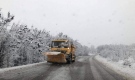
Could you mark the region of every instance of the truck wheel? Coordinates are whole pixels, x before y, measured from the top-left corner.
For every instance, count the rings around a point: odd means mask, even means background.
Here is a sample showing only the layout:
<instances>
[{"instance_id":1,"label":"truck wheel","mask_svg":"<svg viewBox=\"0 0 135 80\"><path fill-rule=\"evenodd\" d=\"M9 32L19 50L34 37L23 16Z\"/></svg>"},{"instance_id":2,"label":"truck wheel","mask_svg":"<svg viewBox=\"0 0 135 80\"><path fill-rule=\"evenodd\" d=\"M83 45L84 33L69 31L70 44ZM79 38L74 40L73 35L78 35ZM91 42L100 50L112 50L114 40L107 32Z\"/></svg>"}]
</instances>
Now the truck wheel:
<instances>
[{"instance_id":1,"label":"truck wheel","mask_svg":"<svg viewBox=\"0 0 135 80\"><path fill-rule=\"evenodd\" d=\"M67 62L69 65L72 61L72 59L70 55L68 59L67 58Z\"/></svg>"},{"instance_id":2,"label":"truck wheel","mask_svg":"<svg viewBox=\"0 0 135 80\"><path fill-rule=\"evenodd\" d=\"M72 59L72 62L75 62L75 56L73 61Z\"/></svg>"},{"instance_id":3,"label":"truck wheel","mask_svg":"<svg viewBox=\"0 0 135 80\"><path fill-rule=\"evenodd\" d=\"M74 61L73 59L72 62L76 62L75 61L76 56L73 57Z\"/></svg>"},{"instance_id":4,"label":"truck wheel","mask_svg":"<svg viewBox=\"0 0 135 80\"><path fill-rule=\"evenodd\" d=\"M72 60L72 62L75 62L75 60Z\"/></svg>"}]
</instances>

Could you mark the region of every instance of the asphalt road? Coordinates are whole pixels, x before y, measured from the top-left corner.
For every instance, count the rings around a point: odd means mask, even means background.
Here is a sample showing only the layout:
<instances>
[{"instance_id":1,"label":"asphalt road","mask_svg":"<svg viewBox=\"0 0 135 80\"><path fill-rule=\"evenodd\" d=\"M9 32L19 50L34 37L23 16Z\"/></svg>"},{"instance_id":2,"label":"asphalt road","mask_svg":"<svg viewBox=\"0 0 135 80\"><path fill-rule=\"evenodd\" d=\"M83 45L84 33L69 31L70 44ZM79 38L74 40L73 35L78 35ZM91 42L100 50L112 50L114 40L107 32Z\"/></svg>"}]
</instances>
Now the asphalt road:
<instances>
[{"instance_id":1,"label":"asphalt road","mask_svg":"<svg viewBox=\"0 0 135 80\"><path fill-rule=\"evenodd\" d=\"M87 56L83 56L81 57L77 57L76 62L75 62L71 64L59 64L45 63L41 65L37 65L37 66L26 69L21 71L22 70L19 70L8 72L9 73L5 76L0 75L0 80L128 80L122 76L121 76L112 70L106 67L105 66L94 59L92 58L94 57ZM14 77L13 75L14 73Z\"/></svg>"}]
</instances>

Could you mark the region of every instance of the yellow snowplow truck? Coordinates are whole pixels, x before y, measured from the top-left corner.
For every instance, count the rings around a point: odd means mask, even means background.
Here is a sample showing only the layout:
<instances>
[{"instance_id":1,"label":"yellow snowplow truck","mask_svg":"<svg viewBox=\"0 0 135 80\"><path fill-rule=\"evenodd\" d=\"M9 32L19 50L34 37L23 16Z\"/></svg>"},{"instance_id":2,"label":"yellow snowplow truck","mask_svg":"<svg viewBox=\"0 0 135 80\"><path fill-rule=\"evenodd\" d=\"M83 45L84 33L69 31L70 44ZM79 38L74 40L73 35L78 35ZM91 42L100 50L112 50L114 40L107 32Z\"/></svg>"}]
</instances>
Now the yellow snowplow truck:
<instances>
[{"instance_id":1,"label":"yellow snowplow truck","mask_svg":"<svg viewBox=\"0 0 135 80\"><path fill-rule=\"evenodd\" d=\"M51 47L50 52L46 52L47 58L47 62L56 63L69 63L70 65L71 62L75 62L75 48L72 42L66 39L55 39L57 40L53 40L50 46Z\"/></svg>"}]
</instances>

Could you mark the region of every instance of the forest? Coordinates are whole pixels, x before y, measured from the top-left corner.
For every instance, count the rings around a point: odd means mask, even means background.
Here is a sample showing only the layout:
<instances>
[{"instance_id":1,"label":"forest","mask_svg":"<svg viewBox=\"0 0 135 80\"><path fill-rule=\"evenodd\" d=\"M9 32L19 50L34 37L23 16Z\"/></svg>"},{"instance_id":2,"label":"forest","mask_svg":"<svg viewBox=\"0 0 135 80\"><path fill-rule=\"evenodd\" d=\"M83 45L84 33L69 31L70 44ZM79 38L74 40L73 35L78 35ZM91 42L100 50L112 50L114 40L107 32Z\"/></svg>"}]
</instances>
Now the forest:
<instances>
[{"instance_id":1,"label":"forest","mask_svg":"<svg viewBox=\"0 0 135 80\"><path fill-rule=\"evenodd\" d=\"M38 30L36 27L35 29L32 25L30 28L25 24L14 23L10 23L14 20L15 16L13 14L12 16L10 12L9 11L6 17L4 17L2 11L0 11L0 68L11 67L16 66L29 64L41 62L45 60L45 56L44 58L43 53L48 51L49 49L49 45L53 39L60 38L68 39L72 41L76 48L76 56L82 56L82 55L86 56L88 55L90 50L89 47L83 45L76 40L75 40L71 38L67 35L65 35L61 32L55 36L50 34L49 31L45 30ZM9 28L10 26L10 30Z\"/></svg>"}]
</instances>

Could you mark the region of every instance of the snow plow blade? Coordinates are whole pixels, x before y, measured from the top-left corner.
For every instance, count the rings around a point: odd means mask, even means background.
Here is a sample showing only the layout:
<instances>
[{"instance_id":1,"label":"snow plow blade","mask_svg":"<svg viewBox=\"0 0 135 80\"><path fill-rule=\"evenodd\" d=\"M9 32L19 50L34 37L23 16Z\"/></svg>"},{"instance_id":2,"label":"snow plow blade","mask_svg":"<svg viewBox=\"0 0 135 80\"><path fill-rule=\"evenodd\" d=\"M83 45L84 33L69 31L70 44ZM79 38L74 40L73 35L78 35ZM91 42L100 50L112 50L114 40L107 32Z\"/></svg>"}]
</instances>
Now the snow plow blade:
<instances>
[{"instance_id":1,"label":"snow plow blade","mask_svg":"<svg viewBox=\"0 0 135 80\"><path fill-rule=\"evenodd\" d=\"M54 52L51 52L47 54L47 62L56 63L66 63L67 62L66 59L65 55L63 53L57 52L58 53Z\"/></svg>"}]
</instances>

